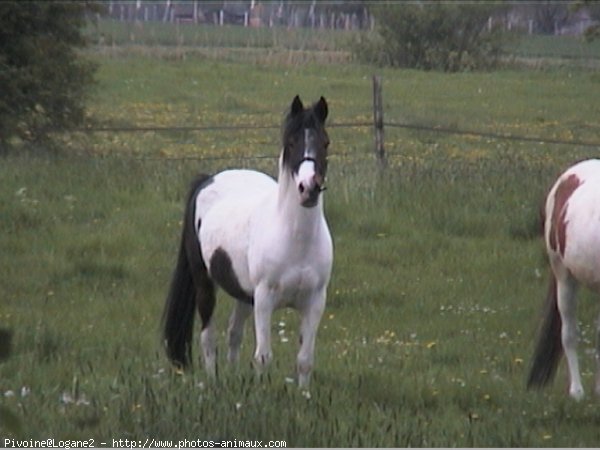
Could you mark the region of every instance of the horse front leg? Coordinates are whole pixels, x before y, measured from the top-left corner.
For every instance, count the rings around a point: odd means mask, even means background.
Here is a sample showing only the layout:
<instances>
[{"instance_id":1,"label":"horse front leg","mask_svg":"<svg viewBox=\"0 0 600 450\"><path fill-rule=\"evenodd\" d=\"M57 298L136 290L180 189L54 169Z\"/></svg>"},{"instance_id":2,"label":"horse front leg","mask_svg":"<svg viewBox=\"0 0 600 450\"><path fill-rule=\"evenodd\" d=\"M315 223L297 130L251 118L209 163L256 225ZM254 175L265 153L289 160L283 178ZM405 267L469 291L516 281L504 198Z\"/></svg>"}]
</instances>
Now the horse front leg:
<instances>
[{"instance_id":1,"label":"horse front leg","mask_svg":"<svg viewBox=\"0 0 600 450\"><path fill-rule=\"evenodd\" d=\"M216 335L214 321L214 317L211 317L208 323L204 327L201 332L200 339L202 350L204 365L207 375L211 378L216 378L217 373L216 362L216 355L217 351L216 346Z\"/></svg>"},{"instance_id":2,"label":"horse front leg","mask_svg":"<svg viewBox=\"0 0 600 450\"><path fill-rule=\"evenodd\" d=\"M276 296L274 291L261 283L255 290L254 301L254 315L255 325L256 347L254 357L256 370L258 374L262 374L273 358L271 343L271 322L272 314L276 304Z\"/></svg>"},{"instance_id":3,"label":"horse front leg","mask_svg":"<svg viewBox=\"0 0 600 450\"><path fill-rule=\"evenodd\" d=\"M325 308L326 296L325 288L313 296L301 310L302 315L300 333L300 349L297 358L297 369L299 388L307 388L310 382L310 378L314 363L314 354L317 331Z\"/></svg>"}]
</instances>

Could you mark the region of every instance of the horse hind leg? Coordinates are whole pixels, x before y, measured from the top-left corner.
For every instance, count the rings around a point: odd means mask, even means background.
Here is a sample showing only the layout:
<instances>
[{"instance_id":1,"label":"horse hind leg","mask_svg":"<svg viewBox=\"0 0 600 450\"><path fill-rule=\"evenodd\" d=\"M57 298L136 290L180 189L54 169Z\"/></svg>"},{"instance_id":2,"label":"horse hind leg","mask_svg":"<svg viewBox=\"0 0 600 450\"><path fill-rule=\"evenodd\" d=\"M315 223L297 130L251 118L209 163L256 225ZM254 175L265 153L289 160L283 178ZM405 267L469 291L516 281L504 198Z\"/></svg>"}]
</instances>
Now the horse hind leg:
<instances>
[{"instance_id":1,"label":"horse hind leg","mask_svg":"<svg viewBox=\"0 0 600 450\"><path fill-rule=\"evenodd\" d=\"M562 344L567 361L569 374L569 395L578 401L583 398L584 392L581 380L577 355L577 333L576 310L577 305L576 296L576 283L571 277L567 277L567 279L558 281L557 289L558 299L558 308L561 316L562 324L561 336Z\"/></svg>"},{"instance_id":2,"label":"horse hind leg","mask_svg":"<svg viewBox=\"0 0 600 450\"><path fill-rule=\"evenodd\" d=\"M545 309L541 326L538 333L537 341L527 382L527 388L540 388L546 385L552 380L563 353L561 337L561 319L557 304L557 282L554 273L551 272L545 305Z\"/></svg>"},{"instance_id":3,"label":"horse hind leg","mask_svg":"<svg viewBox=\"0 0 600 450\"><path fill-rule=\"evenodd\" d=\"M163 333L167 354L173 363L182 369L190 365L194 322L194 303L198 307L203 323L203 329L209 323L214 305L214 285L208 274L202 255L197 233L200 223L196 227L195 218L195 208L196 198L201 189L209 182L210 177L203 174L192 182L187 198L184 215L182 232L177 262L166 301L163 316Z\"/></svg>"},{"instance_id":4,"label":"horse hind leg","mask_svg":"<svg viewBox=\"0 0 600 450\"><path fill-rule=\"evenodd\" d=\"M202 323L202 327L200 339L205 369L208 375L212 377L216 377L216 334L213 316L216 300L216 290L214 281L211 279L206 266L202 259L200 246L194 234L194 245L190 245L187 250L189 259L193 262L194 271L193 272L196 291L196 304Z\"/></svg>"},{"instance_id":5,"label":"horse hind leg","mask_svg":"<svg viewBox=\"0 0 600 450\"><path fill-rule=\"evenodd\" d=\"M252 314L252 305L243 300L237 300L229 320L228 336L229 340L228 359L229 363L233 364L237 364L239 360L239 351L243 337L245 320Z\"/></svg>"},{"instance_id":6,"label":"horse hind leg","mask_svg":"<svg viewBox=\"0 0 600 450\"><path fill-rule=\"evenodd\" d=\"M200 316L202 320L202 327L200 339L205 370L210 377L216 377L217 372L216 363L217 355L216 336L216 332L214 323L213 314L215 303L215 291L214 284L208 279L203 290L198 293L197 298L197 304Z\"/></svg>"}]
</instances>

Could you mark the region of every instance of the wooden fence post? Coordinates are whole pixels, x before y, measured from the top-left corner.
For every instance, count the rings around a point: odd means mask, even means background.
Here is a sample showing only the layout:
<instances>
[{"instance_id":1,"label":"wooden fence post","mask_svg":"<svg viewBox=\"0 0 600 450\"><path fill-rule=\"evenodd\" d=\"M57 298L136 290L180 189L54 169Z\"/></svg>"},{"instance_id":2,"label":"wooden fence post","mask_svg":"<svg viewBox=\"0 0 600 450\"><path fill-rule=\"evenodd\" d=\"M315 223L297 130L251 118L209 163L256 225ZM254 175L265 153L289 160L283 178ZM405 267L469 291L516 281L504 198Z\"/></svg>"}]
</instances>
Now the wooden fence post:
<instances>
[{"instance_id":1,"label":"wooden fence post","mask_svg":"<svg viewBox=\"0 0 600 450\"><path fill-rule=\"evenodd\" d=\"M383 113L382 90L381 76L377 75L373 75L373 100L374 122L375 144L375 152L379 167L384 169L387 165L387 162L384 149L384 124Z\"/></svg>"}]
</instances>

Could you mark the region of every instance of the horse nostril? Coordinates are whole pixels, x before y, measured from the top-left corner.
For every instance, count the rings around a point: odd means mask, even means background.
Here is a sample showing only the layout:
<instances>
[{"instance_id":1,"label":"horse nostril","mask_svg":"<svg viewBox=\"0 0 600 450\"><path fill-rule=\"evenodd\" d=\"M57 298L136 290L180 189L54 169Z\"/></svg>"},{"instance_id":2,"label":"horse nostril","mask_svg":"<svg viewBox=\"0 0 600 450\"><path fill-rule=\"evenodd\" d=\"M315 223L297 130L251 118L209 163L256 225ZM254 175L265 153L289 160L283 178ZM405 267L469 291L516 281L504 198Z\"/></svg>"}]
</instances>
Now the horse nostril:
<instances>
[{"instance_id":1,"label":"horse nostril","mask_svg":"<svg viewBox=\"0 0 600 450\"><path fill-rule=\"evenodd\" d=\"M302 183L300 183L299 186L299 190L301 194L303 194L305 190L304 184Z\"/></svg>"}]
</instances>

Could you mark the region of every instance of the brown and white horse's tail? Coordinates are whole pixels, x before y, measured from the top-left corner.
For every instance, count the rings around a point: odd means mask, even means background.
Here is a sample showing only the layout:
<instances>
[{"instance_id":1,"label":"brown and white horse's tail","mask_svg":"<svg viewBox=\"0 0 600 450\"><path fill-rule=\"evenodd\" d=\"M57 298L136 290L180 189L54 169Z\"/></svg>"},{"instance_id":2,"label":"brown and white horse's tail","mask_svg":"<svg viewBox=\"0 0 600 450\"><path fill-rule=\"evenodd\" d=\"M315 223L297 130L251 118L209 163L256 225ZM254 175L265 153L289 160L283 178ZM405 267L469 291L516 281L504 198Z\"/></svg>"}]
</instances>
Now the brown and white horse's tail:
<instances>
[{"instance_id":1,"label":"brown and white horse's tail","mask_svg":"<svg viewBox=\"0 0 600 450\"><path fill-rule=\"evenodd\" d=\"M174 364L182 368L188 366L191 360L191 354L195 309L198 308L204 327L210 319L214 308L215 298L214 285L208 274L206 266L202 258L197 232L200 224L195 224L195 208L196 198L201 189L210 181L210 176L202 175L193 181L189 192L185 209L180 247L176 267L173 274L163 313L163 337L167 355Z\"/></svg>"},{"instance_id":2,"label":"brown and white horse's tail","mask_svg":"<svg viewBox=\"0 0 600 450\"><path fill-rule=\"evenodd\" d=\"M563 352L561 337L562 322L558 308L557 295L557 281L554 273L551 273L551 277L549 285L543 321L539 334L527 383L527 388L538 387L543 387L551 381L554 375Z\"/></svg>"}]
</instances>

